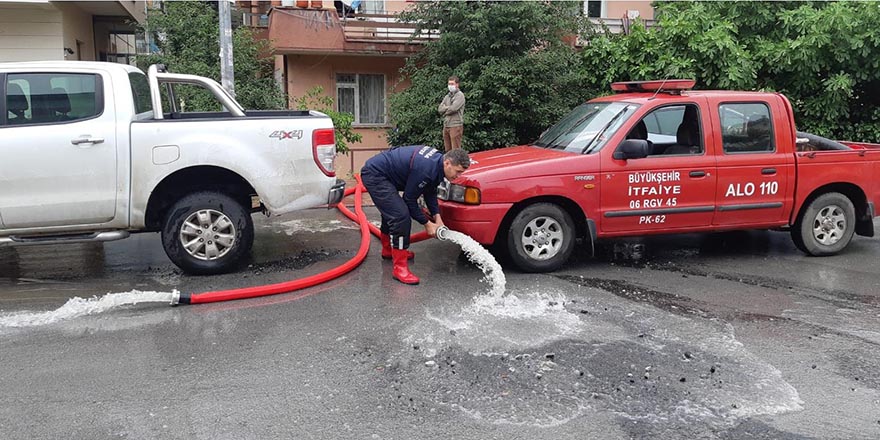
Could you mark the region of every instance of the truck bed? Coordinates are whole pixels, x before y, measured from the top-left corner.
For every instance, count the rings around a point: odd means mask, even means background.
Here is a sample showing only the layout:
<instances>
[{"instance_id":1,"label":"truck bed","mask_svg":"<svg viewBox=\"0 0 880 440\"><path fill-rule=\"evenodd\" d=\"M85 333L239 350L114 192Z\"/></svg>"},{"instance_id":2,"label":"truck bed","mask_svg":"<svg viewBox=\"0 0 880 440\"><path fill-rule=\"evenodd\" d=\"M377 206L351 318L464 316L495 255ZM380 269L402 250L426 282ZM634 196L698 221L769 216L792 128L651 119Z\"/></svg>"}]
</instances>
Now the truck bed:
<instances>
[{"instance_id":1,"label":"truck bed","mask_svg":"<svg viewBox=\"0 0 880 440\"><path fill-rule=\"evenodd\" d=\"M845 141L840 141L840 143L849 147L856 150L880 150L880 144L872 143L859 142Z\"/></svg>"}]
</instances>

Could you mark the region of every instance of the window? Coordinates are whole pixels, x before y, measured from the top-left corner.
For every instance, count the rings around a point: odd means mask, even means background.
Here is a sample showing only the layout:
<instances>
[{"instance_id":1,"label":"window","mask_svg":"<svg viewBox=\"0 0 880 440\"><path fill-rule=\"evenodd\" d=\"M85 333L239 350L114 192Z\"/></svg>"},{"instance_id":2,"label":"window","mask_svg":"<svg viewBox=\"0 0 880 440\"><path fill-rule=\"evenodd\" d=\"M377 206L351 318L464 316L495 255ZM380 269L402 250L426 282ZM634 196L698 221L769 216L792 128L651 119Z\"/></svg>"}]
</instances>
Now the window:
<instances>
[{"instance_id":1,"label":"window","mask_svg":"<svg viewBox=\"0 0 880 440\"><path fill-rule=\"evenodd\" d=\"M602 0L584 0L584 12L588 18L602 18Z\"/></svg>"},{"instance_id":2,"label":"window","mask_svg":"<svg viewBox=\"0 0 880 440\"><path fill-rule=\"evenodd\" d=\"M381 74L337 74L336 80L337 84L337 111L354 114L354 124L385 124L385 77Z\"/></svg>"},{"instance_id":3,"label":"window","mask_svg":"<svg viewBox=\"0 0 880 440\"><path fill-rule=\"evenodd\" d=\"M102 84L99 75L64 73L41 73L39 74L8 74L6 87L7 121L8 125L16 125L67 122L92 118L100 115L103 111Z\"/></svg>"},{"instance_id":4,"label":"window","mask_svg":"<svg viewBox=\"0 0 880 440\"><path fill-rule=\"evenodd\" d=\"M134 59L142 43L137 38L134 32L124 31L112 31L109 33L108 52L104 56L106 61L124 64L135 65Z\"/></svg>"},{"instance_id":5,"label":"window","mask_svg":"<svg viewBox=\"0 0 880 440\"><path fill-rule=\"evenodd\" d=\"M738 103L734 104L723 104L719 106L719 111L723 145L724 153L748 153L775 152L775 145L773 137L772 120L768 105L762 103Z\"/></svg>"},{"instance_id":6,"label":"window","mask_svg":"<svg viewBox=\"0 0 880 440\"><path fill-rule=\"evenodd\" d=\"M651 141L651 155L696 155L703 154L703 139L699 114L699 108L693 104L686 104L661 107L652 111L634 126L627 135L626 139L645 139Z\"/></svg>"},{"instance_id":7,"label":"window","mask_svg":"<svg viewBox=\"0 0 880 440\"><path fill-rule=\"evenodd\" d=\"M150 88L148 81L145 75L139 72L130 72L129 76L135 111L136 114L147 112L152 110L152 106Z\"/></svg>"},{"instance_id":8,"label":"window","mask_svg":"<svg viewBox=\"0 0 880 440\"><path fill-rule=\"evenodd\" d=\"M683 119L684 113L684 106L674 106L657 109L644 118L649 135L650 134L672 136L676 136L677 130Z\"/></svg>"},{"instance_id":9,"label":"window","mask_svg":"<svg viewBox=\"0 0 880 440\"><path fill-rule=\"evenodd\" d=\"M359 3L358 8L358 12L362 13L371 14L385 14L385 7L384 0L364 0Z\"/></svg>"}]
</instances>

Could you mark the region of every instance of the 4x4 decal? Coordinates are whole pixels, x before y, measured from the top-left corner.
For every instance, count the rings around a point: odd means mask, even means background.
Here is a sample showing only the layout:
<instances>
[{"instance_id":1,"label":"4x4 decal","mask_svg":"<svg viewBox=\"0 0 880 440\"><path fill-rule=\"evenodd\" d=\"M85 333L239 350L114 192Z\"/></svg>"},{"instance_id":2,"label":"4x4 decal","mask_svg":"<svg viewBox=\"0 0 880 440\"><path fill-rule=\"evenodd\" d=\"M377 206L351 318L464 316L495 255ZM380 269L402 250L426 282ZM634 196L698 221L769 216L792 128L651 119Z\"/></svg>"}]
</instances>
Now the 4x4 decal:
<instances>
[{"instance_id":1,"label":"4x4 decal","mask_svg":"<svg viewBox=\"0 0 880 440\"><path fill-rule=\"evenodd\" d=\"M278 130L273 132L268 136L271 138L277 138L278 140L291 139L295 138L302 139L303 134L303 130L299 130L287 131Z\"/></svg>"}]
</instances>

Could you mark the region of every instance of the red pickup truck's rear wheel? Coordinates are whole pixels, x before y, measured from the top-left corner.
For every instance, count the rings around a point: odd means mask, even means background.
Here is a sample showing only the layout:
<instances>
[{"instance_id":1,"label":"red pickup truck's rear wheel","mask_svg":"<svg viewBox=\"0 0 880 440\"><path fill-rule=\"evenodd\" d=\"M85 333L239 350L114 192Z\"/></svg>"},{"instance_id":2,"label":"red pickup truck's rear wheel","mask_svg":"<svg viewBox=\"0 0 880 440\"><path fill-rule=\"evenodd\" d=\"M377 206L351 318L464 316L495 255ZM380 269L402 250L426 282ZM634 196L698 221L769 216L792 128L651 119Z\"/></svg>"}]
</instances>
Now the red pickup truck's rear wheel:
<instances>
[{"instance_id":1,"label":"red pickup truck's rear wheel","mask_svg":"<svg viewBox=\"0 0 880 440\"><path fill-rule=\"evenodd\" d=\"M575 238L575 227L570 215L563 209L557 205L548 203L538 203L529 206L519 212L512 222L507 236L508 251L515 265L526 272L548 272L559 268L569 257L573 249Z\"/></svg>"},{"instance_id":2,"label":"red pickup truck's rear wheel","mask_svg":"<svg viewBox=\"0 0 880 440\"><path fill-rule=\"evenodd\" d=\"M836 254L845 248L852 239L856 225L854 206L850 199L839 193L833 192L821 195L811 202L809 206L805 209L791 231L792 237L797 247L806 253L815 256L823 256Z\"/></svg>"},{"instance_id":3,"label":"red pickup truck's rear wheel","mask_svg":"<svg viewBox=\"0 0 880 440\"><path fill-rule=\"evenodd\" d=\"M253 223L249 212L237 201L223 193L207 191L190 194L182 198L173 205L168 212L162 234L162 243L167 255L175 264L188 273L202 275L222 273L234 268L237 264L250 250L254 239Z\"/></svg>"}]
</instances>

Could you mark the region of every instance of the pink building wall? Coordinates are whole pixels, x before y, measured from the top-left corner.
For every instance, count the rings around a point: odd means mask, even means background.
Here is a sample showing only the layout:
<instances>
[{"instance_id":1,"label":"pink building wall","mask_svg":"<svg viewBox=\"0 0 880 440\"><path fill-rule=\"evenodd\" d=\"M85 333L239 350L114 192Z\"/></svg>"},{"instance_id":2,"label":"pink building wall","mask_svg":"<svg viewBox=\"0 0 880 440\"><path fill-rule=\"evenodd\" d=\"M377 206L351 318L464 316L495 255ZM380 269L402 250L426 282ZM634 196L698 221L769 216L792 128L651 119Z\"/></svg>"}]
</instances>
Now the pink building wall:
<instances>
[{"instance_id":1,"label":"pink building wall","mask_svg":"<svg viewBox=\"0 0 880 440\"><path fill-rule=\"evenodd\" d=\"M385 10L390 13L399 12L406 10L413 2L412 1L396 0L385 0Z\"/></svg>"},{"instance_id":2,"label":"pink building wall","mask_svg":"<svg viewBox=\"0 0 880 440\"><path fill-rule=\"evenodd\" d=\"M347 155L340 155L337 159L337 174L343 178L347 178L352 170L358 172L366 160L377 152L388 148L386 130L392 126L390 119L387 115L389 98L395 85L403 79L401 86L405 88L408 84L399 71L404 65L404 59L399 57L326 55L287 55L287 89L291 99L291 106L295 108L295 98L303 96L311 89L317 86L323 87L325 95L333 97L335 106L336 100L336 73L365 74L385 74L386 90L386 125L354 126L354 131L362 136L362 142L348 145L351 152Z\"/></svg>"},{"instance_id":3,"label":"pink building wall","mask_svg":"<svg viewBox=\"0 0 880 440\"><path fill-rule=\"evenodd\" d=\"M627 15L627 11L634 10L639 12L639 16L641 19L648 20L654 19L654 10L651 5L651 1L606 1L606 12L603 18L618 19L622 18Z\"/></svg>"}]
</instances>

